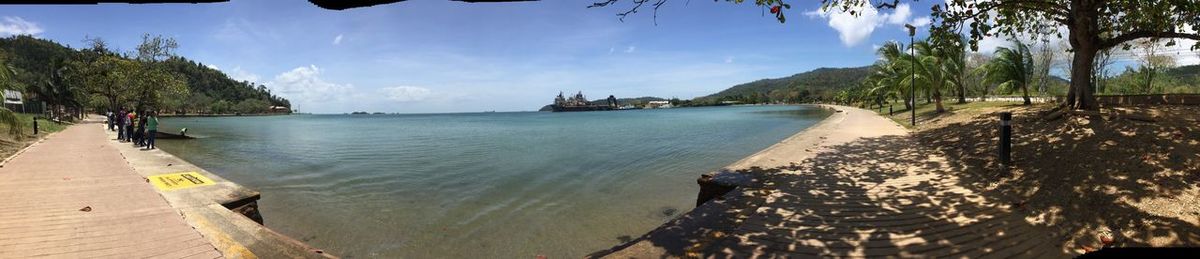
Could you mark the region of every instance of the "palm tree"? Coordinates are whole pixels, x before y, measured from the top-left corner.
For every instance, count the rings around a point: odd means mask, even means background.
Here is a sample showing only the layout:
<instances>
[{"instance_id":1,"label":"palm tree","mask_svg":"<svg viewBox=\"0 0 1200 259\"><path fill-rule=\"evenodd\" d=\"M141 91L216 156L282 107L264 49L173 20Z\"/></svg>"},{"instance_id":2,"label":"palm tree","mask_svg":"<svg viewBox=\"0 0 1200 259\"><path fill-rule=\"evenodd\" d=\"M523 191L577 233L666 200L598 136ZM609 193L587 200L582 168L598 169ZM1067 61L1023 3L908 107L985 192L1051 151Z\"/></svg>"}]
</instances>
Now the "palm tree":
<instances>
[{"instance_id":1,"label":"palm tree","mask_svg":"<svg viewBox=\"0 0 1200 259\"><path fill-rule=\"evenodd\" d=\"M880 96L895 99L898 97L903 97L906 109L911 109L913 104L909 102L909 87L910 85L908 79L910 74L911 64L911 56L905 53L903 44L893 41L887 42L877 50L880 60L876 62L872 74L869 75L868 82L874 82L873 87L866 92L869 95Z\"/></svg>"},{"instance_id":2,"label":"palm tree","mask_svg":"<svg viewBox=\"0 0 1200 259\"><path fill-rule=\"evenodd\" d=\"M998 84L998 88L1006 89L1010 92L1019 88L1023 93L1024 105L1031 105L1028 89L1028 84L1033 75L1033 63L1032 56L1027 46L1016 40L1014 48L999 47L994 53L995 58L986 66L986 74L987 80Z\"/></svg>"},{"instance_id":3,"label":"palm tree","mask_svg":"<svg viewBox=\"0 0 1200 259\"><path fill-rule=\"evenodd\" d=\"M20 87L14 80L14 75L13 68L8 65L2 52L0 52L0 92L7 90L19 91ZM18 118L15 112L12 111L5 107L0 107L0 124L8 125L10 135L15 136L19 135L23 129L23 125Z\"/></svg>"},{"instance_id":4,"label":"palm tree","mask_svg":"<svg viewBox=\"0 0 1200 259\"><path fill-rule=\"evenodd\" d=\"M964 36L958 35L954 36L950 36L948 44L943 48L944 66L947 75L947 82L956 92L958 104L966 103L966 91L967 78L969 74L966 61L965 40Z\"/></svg>"},{"instance_id":5,"label":"palm tree","mask_svg":"<svg viewBox=\"0 0 1200 259\"><path fill-rule=\"evenodd\" d=\"M915 79L919 83L928 87L927 90L935 103L937 113L941 113L945 111L942 101L941 90L947 81L947 74L944 68L944 55L943 48L939 47L927 40L915 43L914 47L918 53L917 72L917 76Z\"/></svg>"}]
</instances>

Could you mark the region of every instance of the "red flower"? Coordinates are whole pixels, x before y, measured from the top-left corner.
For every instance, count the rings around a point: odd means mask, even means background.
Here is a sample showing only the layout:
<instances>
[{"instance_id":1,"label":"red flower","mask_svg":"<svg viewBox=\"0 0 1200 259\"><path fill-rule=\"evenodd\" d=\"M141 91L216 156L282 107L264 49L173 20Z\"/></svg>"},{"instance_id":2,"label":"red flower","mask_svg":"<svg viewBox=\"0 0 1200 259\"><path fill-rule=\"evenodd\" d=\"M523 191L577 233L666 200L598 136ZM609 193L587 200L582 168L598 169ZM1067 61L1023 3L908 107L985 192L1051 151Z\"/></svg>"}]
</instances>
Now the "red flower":
<instances>
[{"instance_id":1,"label":"red flower","mask_svg":"<svg viewBox=\"0 0 1200 259\"><path fill-rule=\"evenodd\" d=\"M770 12L773 14L779 13L781 9L781 6L777 6L779 5L771 7Z\"/></svg>"}]
</instances>

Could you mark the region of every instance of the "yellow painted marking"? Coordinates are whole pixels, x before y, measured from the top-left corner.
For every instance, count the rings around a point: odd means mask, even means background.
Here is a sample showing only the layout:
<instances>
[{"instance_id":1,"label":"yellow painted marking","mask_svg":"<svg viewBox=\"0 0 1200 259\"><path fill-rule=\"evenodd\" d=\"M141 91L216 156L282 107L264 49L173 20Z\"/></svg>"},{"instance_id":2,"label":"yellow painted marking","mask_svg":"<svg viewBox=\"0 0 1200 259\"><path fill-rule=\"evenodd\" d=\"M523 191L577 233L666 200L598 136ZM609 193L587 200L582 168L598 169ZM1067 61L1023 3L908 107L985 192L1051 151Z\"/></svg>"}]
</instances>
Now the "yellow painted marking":
<instances>
[{"instance_id":1,"label":"yellow painted marking","mask_svg":"<svg viewBox=\"0 0 1200 259\"><path fill-rule=\"evenodd\" d=\"M214 184L213 180L196 172L183 172L181 173L176 173L155 175L149 177L149 181L160 190L166 191L170 191Z\"/></svg>"}]
</instances>

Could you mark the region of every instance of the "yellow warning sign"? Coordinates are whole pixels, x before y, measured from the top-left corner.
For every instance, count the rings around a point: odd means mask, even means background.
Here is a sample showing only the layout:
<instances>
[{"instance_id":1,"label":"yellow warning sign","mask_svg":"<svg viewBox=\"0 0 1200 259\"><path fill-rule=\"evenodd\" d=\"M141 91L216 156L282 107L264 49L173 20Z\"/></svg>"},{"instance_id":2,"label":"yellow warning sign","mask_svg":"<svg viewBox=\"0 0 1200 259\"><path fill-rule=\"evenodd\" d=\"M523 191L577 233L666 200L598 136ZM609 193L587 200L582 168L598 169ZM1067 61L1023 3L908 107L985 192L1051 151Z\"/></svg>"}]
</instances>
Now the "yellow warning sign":
<instances>
[{"instance_id":1,"label":"yellow warning sign","mask_svg":"<svg viewBox=\"0 0 1200 259\"><path fill-rule=\"evenodd\" d=\"M214 184L212 180L196 172L183 172L179 173L165 174L150 176L149 181L160 190L170 191Z\"/></svg>"}]
</instances>

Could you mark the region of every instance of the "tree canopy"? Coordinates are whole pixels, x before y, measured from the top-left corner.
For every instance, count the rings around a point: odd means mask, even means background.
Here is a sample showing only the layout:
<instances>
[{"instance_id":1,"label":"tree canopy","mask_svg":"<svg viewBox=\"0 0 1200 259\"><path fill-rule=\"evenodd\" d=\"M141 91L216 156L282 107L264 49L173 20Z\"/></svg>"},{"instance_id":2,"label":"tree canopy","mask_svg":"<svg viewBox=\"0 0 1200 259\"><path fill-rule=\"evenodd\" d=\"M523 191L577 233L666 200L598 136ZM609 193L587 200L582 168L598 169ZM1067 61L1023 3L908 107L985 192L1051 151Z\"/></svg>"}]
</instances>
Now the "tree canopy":
<instances>
[{"instance_id":1,"label":"tree canopy","mask_svg":"<svg viewBox=\"0 0 1200 259\"><path fill-rule=\"evenodd\" d=\"M176 113L268 113L270 105L290 107L290 102L284 98L274 95L263 85L231 79L222 72L173 54L179 44L172 38L146 34L136 50L126 54L116 53L103 39L89 37L84 40L85 48L76 50L56 42L24 35L0 38L0 51L6 51L13 76L6 82L20 86L28 99L45 102L48 106L90 108L97 110L120 109L153 110Z\"/></svg>"}]
</instances>

